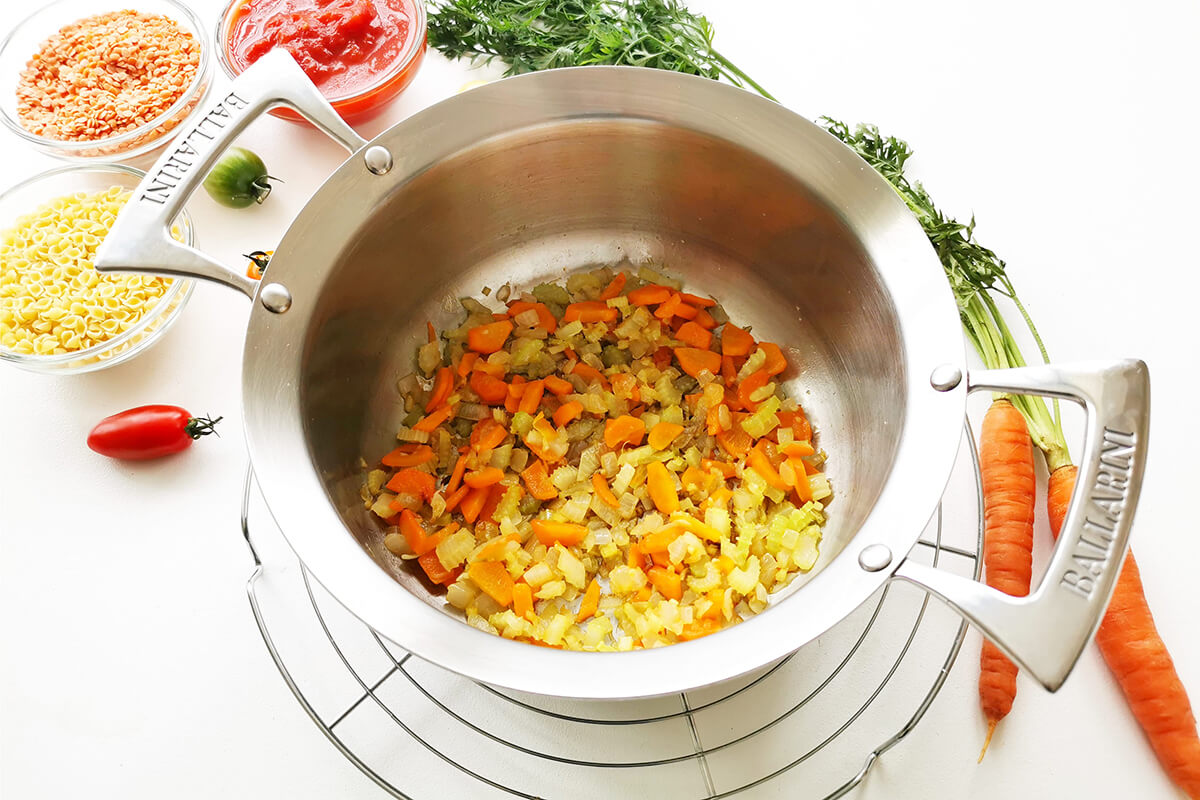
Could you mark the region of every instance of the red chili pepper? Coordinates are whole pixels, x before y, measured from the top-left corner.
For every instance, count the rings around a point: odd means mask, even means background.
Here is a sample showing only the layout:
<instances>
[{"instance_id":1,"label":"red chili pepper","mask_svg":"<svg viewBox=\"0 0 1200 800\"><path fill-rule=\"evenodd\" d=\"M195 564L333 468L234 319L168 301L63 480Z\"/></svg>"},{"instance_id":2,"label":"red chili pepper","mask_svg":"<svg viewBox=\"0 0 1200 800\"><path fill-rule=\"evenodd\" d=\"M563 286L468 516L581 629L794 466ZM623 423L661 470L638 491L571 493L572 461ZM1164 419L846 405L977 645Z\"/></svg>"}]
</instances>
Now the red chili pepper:
<instances>
[{"instance_id":1,"label":"red chili pepper","mask_svg":"<svg viewBox=\"0 0 1200 800\"><path fill-rule=\"evenodd\" d=\"M144 460L157 458L187 449L196 438L216 432L215 426L222 418L194 417L182 407L163 405L148 405L127 410L105 418L91 430L87 439L87 447L102 455L123 460Z\"/></svg>"}]
</instances>

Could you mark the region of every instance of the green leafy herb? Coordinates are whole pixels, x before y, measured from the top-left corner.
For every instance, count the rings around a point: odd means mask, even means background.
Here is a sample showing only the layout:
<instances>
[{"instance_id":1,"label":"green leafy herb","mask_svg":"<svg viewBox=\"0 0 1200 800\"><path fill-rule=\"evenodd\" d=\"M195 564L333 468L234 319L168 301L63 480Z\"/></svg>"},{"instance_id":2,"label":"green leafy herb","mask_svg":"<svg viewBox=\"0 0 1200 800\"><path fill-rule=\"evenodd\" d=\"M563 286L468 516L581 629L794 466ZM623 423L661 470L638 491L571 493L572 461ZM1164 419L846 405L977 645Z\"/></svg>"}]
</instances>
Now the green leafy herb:
<instances>
[{"instance_id":1,"label":"green leafy herb","mask_svg":"<svg viewBox=\"0 0 1200 800\"><path fill-rule=\"evenodd\" d=\"M897 138L883 136L875 126L861 124L853 129L841 122L824 117L820 120L828 131L852 149L889 182L917 218L938 255L957 302L965 333L987 367L996 368L1024 366L1026 361L995 300L996 294L1009 299L1019 311L1034 339L1044 360L1048 361L1046 348L1029 314L1019 299L1006 271L1005 263L991 250L978 243L974 237L975 218L965 224L942 214L921 184L910 182L904 172L905 164L913 153L907 143ZM1009 398L1025 417L1033 440L1046 455L1050 472L1070 462L1057 402L1052 415L1043 399L1033 396L1017 395Z\"/></svg>"},{"instance_id":2,"label":"green leafy herb","mask_svg":"<svg viewBox=\"0 0 1200 800\"><path fill-rule=\"evenodd\" d=\"M726 80L738 86L750 87L768 99L776 99L713 47L713 29L707 18L690 12L676 0L433 0L428 20L429 43L451 58L467 57L485 61L499 59L508 65L507 75L571 66L620 65L649 67Z\"/></svg>"}]
</instances>

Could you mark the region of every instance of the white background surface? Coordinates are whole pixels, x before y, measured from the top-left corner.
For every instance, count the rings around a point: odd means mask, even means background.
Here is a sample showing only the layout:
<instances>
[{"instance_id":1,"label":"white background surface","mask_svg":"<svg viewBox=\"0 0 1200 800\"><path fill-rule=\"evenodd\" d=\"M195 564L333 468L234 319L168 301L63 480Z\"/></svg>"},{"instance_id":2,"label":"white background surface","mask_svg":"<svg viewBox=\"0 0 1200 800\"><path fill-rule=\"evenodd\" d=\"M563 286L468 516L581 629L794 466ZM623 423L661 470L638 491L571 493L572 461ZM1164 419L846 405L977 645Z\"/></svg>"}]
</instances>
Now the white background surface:
<instances>
[{"instance_id":1,"label":"white background surface","mask_svg":"<svg viewBox=\"0 0 1200 800\"><path fill-rule=\"evenodd\" d=\"M156 347L129 364L87 376L56 378L3 369L0 378L0 797L58 798L81 792L96 798L214 797L373 798L381 794L328 744L296 705L264 652L242 593L250 564L235 523L245 456L239 434L241 338L248 303L230 291L200 285L179 324ZM979 239L1002 256L1056 359L1139 356L1150 364L1154 387L1151 457L1133 539L1152 607L1185 682L1200 700L1200 638L1195 635L1200 540L1194 519L1196 346L1191 331L1198 280L1194 237L1200 205L1195 201L1199 11L1194 3L828 3L692 0L716 24L718 48L803 116L872 121L910 141L919 154L911 165L944 209L962 218L977 214ZM1090 649L1063 691L1047 696L1023 678L1013 714L1004 722L983 765L973 763L982 732L975 694L977 639L972 636L944 691L921 726L873 774L860 797L1175 797L1096 653ZM276 244L287 223L342 155L314 132L265 118L243 138L286 182L262 208L230 212L200 194L191 203L201 247L223 258ZM203 441L181 457L140 466L106 461L85 449L85 434L101 416L152 401L180 404L197 413L224 414L223 438ZM413 87L379 119L361 127L367 136L452 92L470 76L432 52ZM0 135L0 173L6 186L55 163ZM0 3L0 31L8 31L30 4ZM215 21L218 2L195 0L201 15ZM1041 564L1049 536L1039 529Z\"/></svg>"}]
</instances>

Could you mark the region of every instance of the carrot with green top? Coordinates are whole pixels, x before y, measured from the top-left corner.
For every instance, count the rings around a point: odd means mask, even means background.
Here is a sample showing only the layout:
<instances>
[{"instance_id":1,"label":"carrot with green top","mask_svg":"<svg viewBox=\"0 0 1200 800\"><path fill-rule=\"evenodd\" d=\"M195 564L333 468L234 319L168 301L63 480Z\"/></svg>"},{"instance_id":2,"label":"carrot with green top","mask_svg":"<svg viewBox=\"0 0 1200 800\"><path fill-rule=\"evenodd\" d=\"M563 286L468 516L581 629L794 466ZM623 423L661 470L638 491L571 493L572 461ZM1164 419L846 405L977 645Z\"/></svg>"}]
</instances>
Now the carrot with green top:
<instances>
[{"instance_id":1,"label":"carrot with green top","mask_svg":"<svg viewBox=\"0 0 1200 800\"><path fill-rule=\"evenodd\" d=\"M946 218L937 208L922 185L910 183L903 170L912 150L902 140L881 135L875 127L862 125L853 130L842 123L824 119L826 129L857 152L890 183L918 219L939 256L957 300L966 335L988 368L1024 366L1024 358L993 295L1010 299L1031 334L1045 363L1050 358L1033 320L1020 301L1002 260L973 239L973 227ZM1095 639L1132 711L1168 776L1192 798L1200 798L1200 741L1191 704L1153 620L1144 592L1133 552L1129 552ZM1024 418L1034 445L1044 454L1049 475L1047 505L1051 529L1057 534L1065 518L1076 476L1065 441L1056 401L1053 415L1041 397L1016 396L1011 399Z\"/></svg>"}]
</instances>

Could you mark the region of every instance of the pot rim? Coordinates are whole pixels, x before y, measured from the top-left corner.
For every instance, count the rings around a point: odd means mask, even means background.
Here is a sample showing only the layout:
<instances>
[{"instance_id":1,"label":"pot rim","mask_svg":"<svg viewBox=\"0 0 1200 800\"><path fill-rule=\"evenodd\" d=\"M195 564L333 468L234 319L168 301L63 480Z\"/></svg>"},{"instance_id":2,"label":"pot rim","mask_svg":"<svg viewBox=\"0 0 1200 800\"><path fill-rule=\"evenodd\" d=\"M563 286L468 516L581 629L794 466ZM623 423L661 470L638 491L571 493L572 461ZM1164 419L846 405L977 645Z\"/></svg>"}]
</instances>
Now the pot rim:
<instances>
[{"instance_id":1,"label":"pot rim","mask_svg":"<svg viewBox=\"0 0 1200 800\"><path fill-rule=\"evenodd\" d=\"M481 682L535 694L591 699L647 697L691 690L742 675L795 651L843 619L889 580L935 512L959 450L967 381L948 391L934 390L929 379L935 368L950 364L965 375L965 347L954 302L936 256L916 220L886 181L831 135L786 108L740 89L698 77L632 67L585 67L554 70L511 78L449 98L384 131L368 144L401 155L383 180L371 173L358 153L350 157L323 184L299 213L275 252L270 279L289 288L293 303L288 313L273 314L256 302L247 331L243 369L245 432L254 470L271 515L313 577L365 624L419 657ZM311 463L300 406L301 349L315 303L346 240L328 232L330 218L364 219L386 194L425 169L483 141L519 129L590 117L633 119L675 125L730 142L764 156L803 184L844 222L871 259L899 320L905 366L906 415L890 474L867 519L839 553L805 585L766 612L711 636L662 648L621 653L585 653L534 647L480 631L424 602L388 575L349 533L329 499ZM873 572L859 565L858 553L873 544L886 546L893 556L887 567Z\"/></svg>"}]
</instances>

